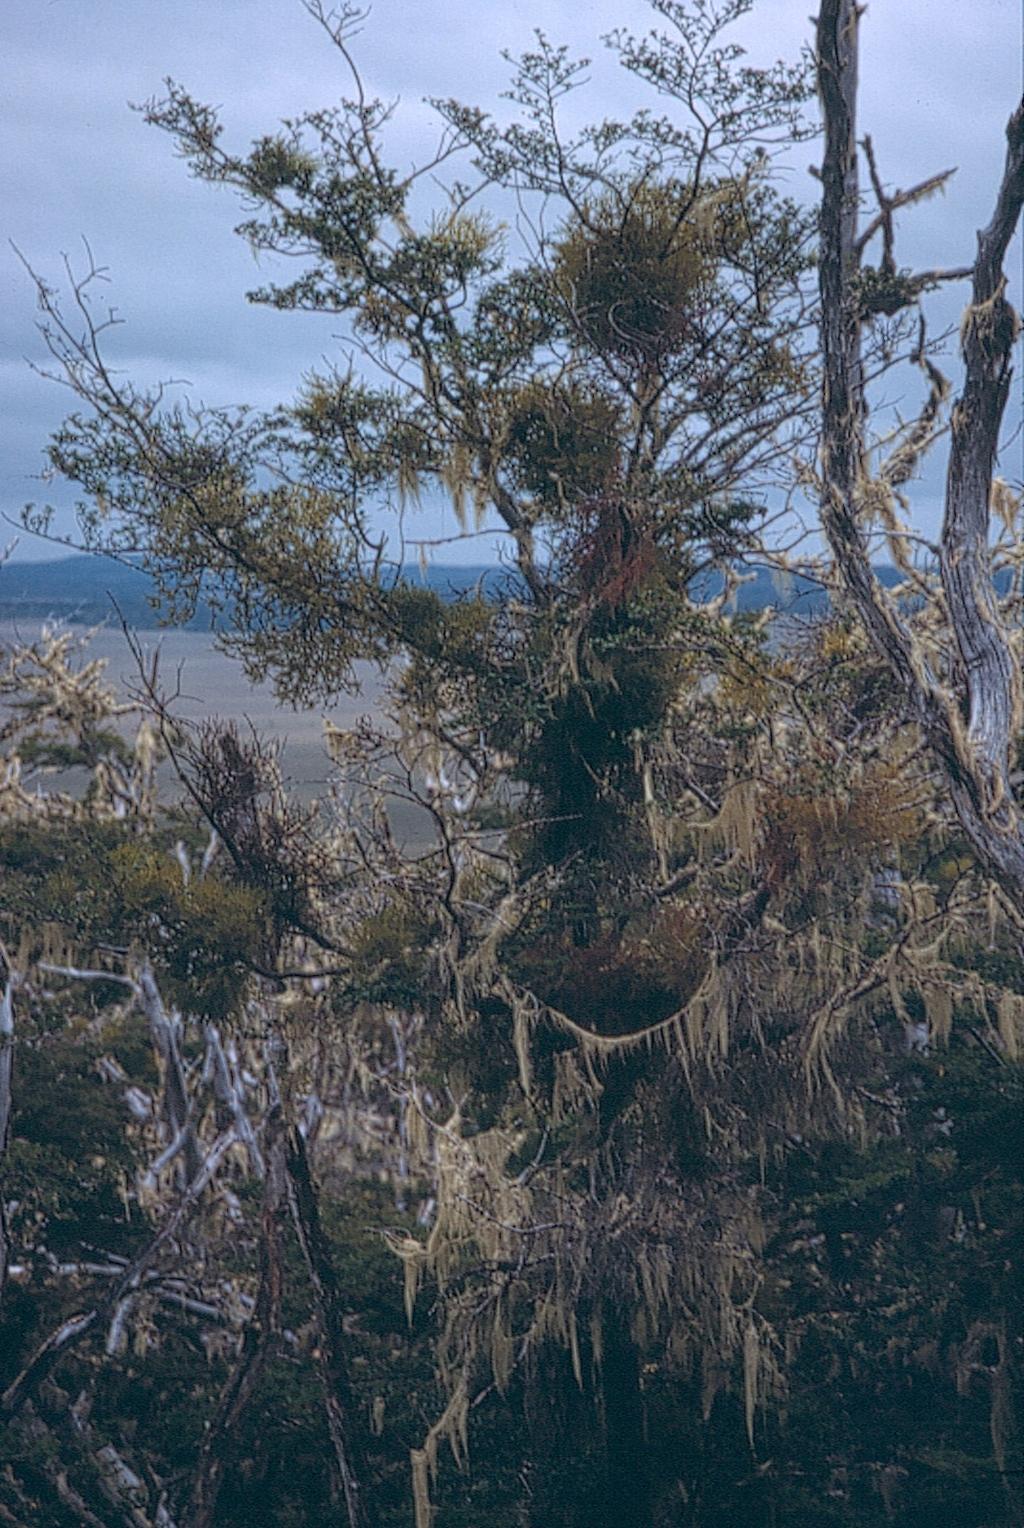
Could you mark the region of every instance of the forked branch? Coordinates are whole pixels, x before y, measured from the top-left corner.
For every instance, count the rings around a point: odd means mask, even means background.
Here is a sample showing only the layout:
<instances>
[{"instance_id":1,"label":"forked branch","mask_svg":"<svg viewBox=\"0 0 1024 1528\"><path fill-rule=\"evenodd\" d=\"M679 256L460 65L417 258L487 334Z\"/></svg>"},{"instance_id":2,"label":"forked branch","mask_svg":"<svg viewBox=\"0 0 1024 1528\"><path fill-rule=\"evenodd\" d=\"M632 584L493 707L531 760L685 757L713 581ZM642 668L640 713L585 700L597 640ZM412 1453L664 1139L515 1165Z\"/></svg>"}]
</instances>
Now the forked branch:
<instances>
[{"instance_id":1,"label":"forked branch","mask_svg":"<svg viewBox=\"0 0 1024 1528\"><path fill-rule=\"evenodd\" d=\"M1018 332L1018 317L1005 298L1004 258L1024 203L1024 104L1009 121L1007 159L992 221L980 235L972 276L972 298L962 329L965 382L954 409L940 563L946 608L938 661L918 643L905 616L880 586L871 567L863 510L872 487L866 438L866 404L861 357L860 259L868 239L882 229L885 261L893 267L891 214L899 199L885 194L870 149L868 161L881 212L858 237L859 192L856 131L857 39L860 10L854 0L822 0L817 29L817 64L825 131L822 183L820 274L823 405L821 451L821 517L843 589L876 648L887 661L944 772L953 808L984 869L1016 900L1024 896L1024 827L1009 785L1010 747L1023 719L1018 662L994 584L989 532L993 471L1011 375L1011 351ZM939 379L933 374L924 435L929 434L938 400ZM941 176L922 183L908 197L913 201L942 183ZM929 273L938 280L955 273Z\"/></svg>"}]
</instances>

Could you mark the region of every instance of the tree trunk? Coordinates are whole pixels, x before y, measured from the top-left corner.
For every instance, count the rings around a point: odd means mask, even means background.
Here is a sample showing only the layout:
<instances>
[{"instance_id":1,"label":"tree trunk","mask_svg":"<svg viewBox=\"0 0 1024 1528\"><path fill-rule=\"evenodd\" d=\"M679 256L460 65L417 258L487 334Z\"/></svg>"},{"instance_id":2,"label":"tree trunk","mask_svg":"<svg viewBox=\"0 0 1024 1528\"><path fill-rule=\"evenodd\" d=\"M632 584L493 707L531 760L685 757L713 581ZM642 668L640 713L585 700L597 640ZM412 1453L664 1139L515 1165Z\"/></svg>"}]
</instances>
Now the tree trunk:
<instances>
[{"instance_id":1,"label":"tree trunk","mask_svg":"<svg viewBox=\"0 0 1024 1528\"><path fill-rule=\"evenodd\" d=\"M283 1127L279 1104L268 1115L265 1142L265 1170L260 1235L260 1279L255 1311L244 1336L242 1349L205 1436L192 1489L187 1528L214 1528L218 1499L235 1432L249 1407L279 1337L282 1288L282 1216L286 1195Z\"/></svg>"},{"instance_id":2,"label":"tree trunk","mask_svg":"<svg viewBox=\"0 0 1024 1528\"><path fill-rule=\"evenodd\" d=\"M604 1396L606 1477L603 1498L594 1518L595 1528L618 1528L627 1523L650 1523L652 1509L650 1473L648 1466L637 1353L628 1333L622 1330L622 1310L607 1308L604 1323L604 1353L602 1363L602 1387Z\"/></svg>"},{"instance_id":3,"label":"tree trunk","mask_svg":"<svg viewBox=\"0 0 1024 1528\"><path fill-rule=\"evenodd\" d=\"M290 1132L286 1155L289 1195L293 1220L311 1282L321 1328L318 1361L326 1415L339 1480L347 1511L349 1528L374 1528L376 1517L365 1488L366 1470L355 1419L357 1413L344 1350L343 1305L332 1255L321 1225L317 1195L311 1174L304 1135L296 1128Z\"/></svg>"},{"instance_id":4,"label":"tree trunk","mask_svg":"<svg viewBox=\"0 0 1024 1528\"><path fill-rule=\"evenodd\" d=\"M12 1106L14 1032L13 995L15 980L14 972L8 969L6 986L0 999L0 1170L8 1147ZM0 1303L5 1290L10 1254L9 1238L2 1173L0 1171Z\"/></svg>"},{"instance_id":5,"label":"tree trunk","mask_svg":"<svg viewBox=\"0 0 1024 1528\"><path fill-rule=\"evenodd\" d=\"M825 127L819 257L820 323L823 374L820 510L823 524L845 592L880 656L888 663L946 779L952 808L980 863L1019 906L1024 906L1024 822L1009 785L1011 749L1022 724L1022 703L1018 667L993 582L989 529L993 466L1009 388L1017 318L1004 296L1003 260L1024 203L1024 104L1015 112L1007 127L1008 152L993 219L979 235L971 301L963 326L964 387L954 408L940 564L948 623L946 634L954 662L952 680L938 672L872 571L860 508L868 482L861 359L856 118L858 8L856 0L822 0L817 27L817 70Z\"/></svg>"}]
</instances>

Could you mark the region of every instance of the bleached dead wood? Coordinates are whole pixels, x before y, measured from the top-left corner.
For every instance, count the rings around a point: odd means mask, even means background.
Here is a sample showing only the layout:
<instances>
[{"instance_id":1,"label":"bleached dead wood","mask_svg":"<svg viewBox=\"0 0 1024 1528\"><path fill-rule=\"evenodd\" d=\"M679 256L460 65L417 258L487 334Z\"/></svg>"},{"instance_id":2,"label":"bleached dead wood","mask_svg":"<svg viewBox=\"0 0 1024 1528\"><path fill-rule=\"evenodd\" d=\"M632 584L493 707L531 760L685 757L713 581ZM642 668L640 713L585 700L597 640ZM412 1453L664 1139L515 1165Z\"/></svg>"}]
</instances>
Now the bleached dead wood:
<instances>
[{"instance_id":1,"label":"bleached dead wood","mask_svg":"<svg viewBox=\"0 0 1024 1528\"><path fill-rule=\"evenodd\" d=\"M151 966L146 960L135 976L98 969L39 962L39 970L83 982L118 983L129 988L146 1018L153 1047L160 1059L162 1071L161 1105L167 1132L167 1146L149 1170L151 1178L159 1173L180 1153L183 1157L183 1177L188 1184L199 1170L201 1159L181 1049L182 1017L176 1009L168 1010L163 1000Z\"/></svg>"},{"instance_id":2,"label":"bleached dead wood","mask_svg":"<svg viewBox=\"0 0 1024 1528\"><path fill-rule=\"evenodd\" d=\"M266 1151L260 1226L260 1280L252 1318L247 1326L239 1355L202 1441L192 1487L187 1528L212 1528L230 1443L254 1395L267 1364L281 1338L282 1260L282 1222L286 1199L283 1124L279 1099L267 1114L265 1138Z\"/></svg>"},{"instance_id":3,"label":"bleached dead wood","mask_svg":"<svg viewBox=\"0 0 1024 1528\"><path fill-rule=\"evenodd\" d=\"M232 1128L219 1136L205 1155L198 1172L181 1195L156 1234L127 1266L105 1295L88 1309L67 1319L42 1342L0 1398L0 1408L10 1416L15 1415L53 1371L63 1356L93 1330L109 1322L124 1299L138 1288L159 1254L184 1226L217 1173L227 1154L238 1140Z\"/></svg>"},{"instance_id":4,"label":"bleached dead wood","mask_svg":"<svg viewBox=\"0 0 1024 1528\"><path fill-rule=\"evenodd\" d=\"M215 1097L233 1121L240 1141L244 1144L248 1155L250 1170L256 1178L263 1179L265 1171L265 1163L254 1130L247 1113L243 1093L243 1087L236 1060L228 1055L216 1025L207 1024L204 1028L208 1062Z\"/></svg>"},{"instance_id":5,"label":"bleached dead wood","mask_svg":"<svg viewBox=\"0 0 1024 1528\"><path fill-rule=\"evenodd\" d=\"M13 998L17 975L8 964L6 974L6 981L0 1001L0 1165L5 1155L9 1139L12 1104L14 1037L14 1017ZM7 1279L10 1251L5 1199L0 1186L0 1300L2 1298Z\"/></svg>"},{"instance_id":6,"label":"bleached dead wood","mask_svg":"<svg viewBox=\"0 0 1024 1528\"><path fill-rule=\"evenodd\" d=\"M1012 351L1019 319L1005 297L1004 258L1024 203L1024 104L1007 124L1007 156L992 221L980 234L971 273L972 293L961 333L966 377L952 414L952 434L939 562L945 603L943 665L922 643L873 573L863 510L871 489L861 354L862 314L859 290L863 247L885 216L858 235L859 191L856 111L859 7L854 0L822 0L817 27L818 83L825 125L819 263L823 397L819 510L841 585L875 647L889 665L944 774L954 811L982 866L1018 904L1024 901L1024 822L1010 787L1010 749L1021 722L1019 658L996 592L989 538L994 463L1010 383Z\"/></svg>"}]
</instances>

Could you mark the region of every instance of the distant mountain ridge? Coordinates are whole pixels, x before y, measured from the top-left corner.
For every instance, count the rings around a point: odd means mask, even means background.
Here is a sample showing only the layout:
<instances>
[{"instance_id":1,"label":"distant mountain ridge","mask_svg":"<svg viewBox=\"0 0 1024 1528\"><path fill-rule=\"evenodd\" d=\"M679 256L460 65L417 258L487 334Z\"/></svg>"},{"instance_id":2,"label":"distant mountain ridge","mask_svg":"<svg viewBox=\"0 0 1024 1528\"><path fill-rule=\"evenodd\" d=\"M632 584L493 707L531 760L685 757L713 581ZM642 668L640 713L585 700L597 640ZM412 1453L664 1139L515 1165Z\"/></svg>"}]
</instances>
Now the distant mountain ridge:
<instances>
[{"instance_id":1,"label":"distant mountain ridge","mask_svg":"<svg viewBox=\"0 0 1024 1528\"><path fill-rule=\"evenodd\" d=\"M140 631L166 625L154 604L155 588L152 578L139 567L93 555L81 554L47 561L7 563L0 568L0 620L10 622L55 620L89 626L123 620ZM827 607L827 597L815 582L796 573L781 579L760 568L752 579L739 587L736 604L740 610L760 610L771 604L793 615L811 615ZM411 584L429 587L445 599L455 599L479 587L492 595L516 580L513 570L500 565L435 565L423 571L415 564L402 567L401 577ZM183 629L211 630L215 622L211 607L202 603ZM699 597L710 598L721 588L720 579L711 574L695 587ZM900 579L892 567L878 567L875 573L889 587Z\"/></svg>"},{"instance_id":2,"label":"distant mountain ridge","mask_svg":"<svg viewBox=\"0 0 1024 1528\"><path fill-rule=\"evenodd\" d=\"M13 562L0 566L0 621L57 621L88 626L123 620L130 626L142 630L173 624L188 630L211 630L215 623L214 611L202 601L190 621L169 623L161 619L154 580L142 568L97 555L78 554L67 557L35 562ZM402 568L402 579L434 589L441 597L454 599L480 585L490 592L513 576L510 570L497 565L429 567L425 576L416 564Z\"/></svg>"}]
</instances>

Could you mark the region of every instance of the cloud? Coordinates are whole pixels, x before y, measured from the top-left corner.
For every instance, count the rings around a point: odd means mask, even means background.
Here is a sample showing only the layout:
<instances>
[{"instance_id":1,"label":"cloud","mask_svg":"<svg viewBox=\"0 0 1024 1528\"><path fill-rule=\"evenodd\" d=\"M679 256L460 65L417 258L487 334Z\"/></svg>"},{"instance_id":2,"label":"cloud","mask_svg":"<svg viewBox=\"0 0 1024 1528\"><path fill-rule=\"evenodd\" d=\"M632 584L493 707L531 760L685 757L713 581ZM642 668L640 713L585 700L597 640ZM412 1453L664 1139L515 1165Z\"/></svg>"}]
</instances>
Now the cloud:
<instances>
[{"instance_id":1,"label":"cloud","mask_svg":"<svg viewBox=\"0 0 1024 1528\"><path fill-rule=\"evenodd\" d=\"M230 141L241 145L285 116L334 102L352 86L343 61L295 0L51 0L5 0L4 230L49 280L59 278L61 250L79 259L82 234L111 275L110 297L128 322L112 336L112 357L130 371L137 364L145 379L184 375L207 402L270 402L288 398L303 373L338 354L339 321L253 309L243 293L267 277L230 230L241 214L230 194L192 182L166 137L147 126L126 104L161 93L163 76L173 75L202 99L221 105ZM973 250L974 229L989 216L1003 151L1002 129L1019 90L1018 14L1014 0L982 0L937 8L932 0L871 5L863 23L862 129L873 133L886 180L905 185L951 163L961 167L951 191L904 220L902 260L915 263L962 263ZM450 0L444 11L416 0L378 0L355 45L371 92L402 101L394 119L393 154L400 165L422 158L435 136L426 96L458 96L506 115L512 108L500 99L510 72L500 53L530 47L534 25L591 57L590 86L571 109L583 120L628 113L639 92L599 39L619 24L640 33L663 23L642 0L474 0ZM0 246L0 413L7 425L0 508L14 510L69 399L31 377L21 358L41 359L30 283L6 247ZM756 61L794 53L809 41L808 0L761 0L740 30ZM796 152L790 176L794 195L810 194L806 167L818 154L812 143ZM952 297L942 311L954 322L960 297Z\"/></svg>"}]
</instances>

